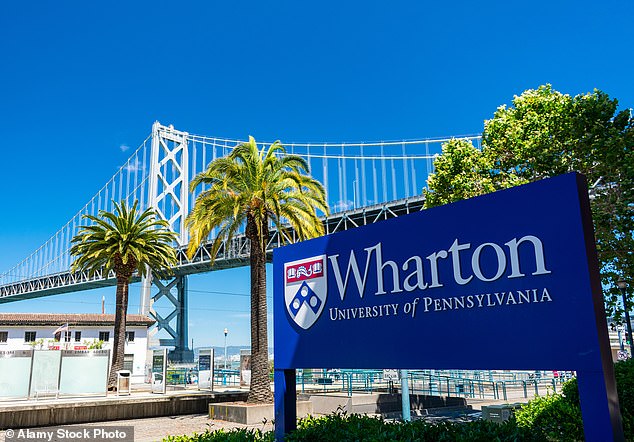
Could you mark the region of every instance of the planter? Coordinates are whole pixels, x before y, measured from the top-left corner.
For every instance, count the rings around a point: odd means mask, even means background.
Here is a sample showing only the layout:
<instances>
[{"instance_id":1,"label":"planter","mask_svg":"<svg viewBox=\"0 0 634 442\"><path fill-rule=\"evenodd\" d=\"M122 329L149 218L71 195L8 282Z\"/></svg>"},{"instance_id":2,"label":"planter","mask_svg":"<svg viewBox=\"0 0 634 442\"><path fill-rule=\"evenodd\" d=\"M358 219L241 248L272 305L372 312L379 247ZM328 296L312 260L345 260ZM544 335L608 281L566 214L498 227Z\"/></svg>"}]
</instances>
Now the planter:
<instances>
[{"instance_id":1,"label":"planter","mask_svg":"<svg viewBox=\"0 0 634 442\"><path fill-rule=\"evenodd\" d=\"M221 420L249 425L261 424L265 421L269 422L274 420L274 404L248 404L245 402L236 402L232 403L225 403L209 404L209 418L214 419ZM312 414L312 403L308 401L297 401L297 418Z\"/></svg>"}]
</instances>

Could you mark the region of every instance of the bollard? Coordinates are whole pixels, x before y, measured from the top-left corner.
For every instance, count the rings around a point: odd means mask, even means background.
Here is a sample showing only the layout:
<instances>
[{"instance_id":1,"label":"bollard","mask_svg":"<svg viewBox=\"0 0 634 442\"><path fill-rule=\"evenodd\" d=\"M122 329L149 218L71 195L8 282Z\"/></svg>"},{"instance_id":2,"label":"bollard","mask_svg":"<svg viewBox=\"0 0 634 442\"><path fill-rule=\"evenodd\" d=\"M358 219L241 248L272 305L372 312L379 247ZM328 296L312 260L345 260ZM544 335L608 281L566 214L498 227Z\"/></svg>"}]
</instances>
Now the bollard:
<instances>
[{"instance_id":1,"label":"bollard","mask_svg":"<svg viewBox=\"0 0 634 442\"><path fill-rule=\"evenodd\" d=\"M353 382L352 378L353 374L351 373L349 373L348 376L348 397L352 397L352 382Z\"/></svg>"},{"instance_id":2,"label":"bollard","mask_svg":"<svg viewBox=\"0 0 634 442\"><path fill-rule=\"evenodd\" d=\"M401 386L402 406L402 410L403 420L407 422L411 420L410 401L409 393L408 376L408 370L401 370Z\"/></svg>"}]
</instances>

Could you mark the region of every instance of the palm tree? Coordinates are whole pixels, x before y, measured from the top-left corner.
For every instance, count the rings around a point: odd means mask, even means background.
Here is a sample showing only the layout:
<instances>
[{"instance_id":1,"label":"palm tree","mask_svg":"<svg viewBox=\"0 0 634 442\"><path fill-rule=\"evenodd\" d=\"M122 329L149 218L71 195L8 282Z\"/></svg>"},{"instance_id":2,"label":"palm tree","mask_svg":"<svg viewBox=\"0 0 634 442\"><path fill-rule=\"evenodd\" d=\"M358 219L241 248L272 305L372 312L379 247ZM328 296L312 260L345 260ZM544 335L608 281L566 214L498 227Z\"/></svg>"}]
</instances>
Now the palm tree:
<instances>
[{"instance_id":1,"label":"palm tree","mask_svg":"<svg viewBox=\"0 0 634 442\"><path fill-rule=\"evenodd\" d=\"M144 277L150 269L160 277L168 274L172 266L176 264L176 253L172 245L176 238L176 234L168 229L168 223L157 218L154 209L147 209L139 214L137 208L137 201L129 209L124 201L114 204L114 213L100 210L98 216L84 215L83 218L92 221L92 225L80 226L79 233L71 239L72 246L69 253L77 257L71 266L72 271L88 271L91 275L102 269L104 277L113 270L117 279L113 354L108 385L111 390L116 385L116 372L123 368L129 284L134 271Z\"/></svg>"},{"instance_id":2,"label":"palm tree","mask_svg":"<svg viewBox=\"0 0 634 442\"><path fill-rule=\"evenodd\" d=\"M273 398L270 387L268 357L266 287L266 244L269 237L269 223L275 225L281 233L284 227L293 228L300 239L315 237L323 234L323 226L315 210L328 214L324 188L319 182L308 175L309 166L303 158L293 155L287 155L284 147L277 141L268 148L259 150L253 137L249 137L249 142L236 146L228 156L214 160L204 172L197 175L190 184L190 191L202 184L207 186L197 198L192 211L185 221L190 233L188 253L191 257L214 228L218 230L212 244L211 255L215 257L223 242L228 241L244 227L244 232L250 243L251 305L251 386L247 402L272 402Z\"/></svg>"}]
</instances>

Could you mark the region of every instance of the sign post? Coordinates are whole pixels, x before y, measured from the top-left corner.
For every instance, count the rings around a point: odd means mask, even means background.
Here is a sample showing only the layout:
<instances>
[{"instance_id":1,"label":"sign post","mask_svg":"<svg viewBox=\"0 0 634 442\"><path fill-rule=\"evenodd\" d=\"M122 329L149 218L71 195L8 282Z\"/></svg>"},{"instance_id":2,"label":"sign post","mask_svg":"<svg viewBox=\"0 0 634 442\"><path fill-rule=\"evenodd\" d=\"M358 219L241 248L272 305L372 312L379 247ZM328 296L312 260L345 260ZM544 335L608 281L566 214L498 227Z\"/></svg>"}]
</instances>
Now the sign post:
<instances>
[{"instance_id":1,"label":"sign post","mask_svg":"<svg viewBox=\"0 0 634 442\"><path fill-rule=\"evenodd\" d=\"M585 177L572 173L279 248L274 251L274 292L276 435L278 439L295 427L294 369L332 367L341 368L455 369L560 370L577 371L585 436L588 441L624 440L610 351ZM556 342L551 337L564 331L576 339ZM422 337L441 334L444 341L427 339L421 349ZM446 352L445 342L450 339L456 351ZM484 339L487 345L476 345Z\"/></svg>"},{"instance_id":2,"label":"sign post","mask_svg":"<svg viewBox=\"0 0 634 442\"><path fill-rule=\"evenodd\" d=\"M151 383L152 393L157 393L166 394L167 351L166 348L158 350L153 350L152 367L152 374Z\"/></svg>"},{"instance_id":3,"label":"sign post","mask_svg":"<svg viewBox=\"0 0 634 442\"><path fill-rule=\"evenodd\" d=\"M275 407L275 435L277 441L284 441L284 435L289 431L295 429L297 417L296 402L296 370L291 369L280 370L276 368L274 370L274 381L275 387L274 391Z\"/></svg>"},{"instance_id":4,"label":"sign post","mask_svg":"<svg viewBox=\"0 0 634 442\"><path fill-rule=\"evenodd\" d=\"M198 389L211 389L213 392L214 382L213 380L214 376L214 351L213 347L208 349L200 349L199 353L198 364Z\"/></svg>"}]
</instances>

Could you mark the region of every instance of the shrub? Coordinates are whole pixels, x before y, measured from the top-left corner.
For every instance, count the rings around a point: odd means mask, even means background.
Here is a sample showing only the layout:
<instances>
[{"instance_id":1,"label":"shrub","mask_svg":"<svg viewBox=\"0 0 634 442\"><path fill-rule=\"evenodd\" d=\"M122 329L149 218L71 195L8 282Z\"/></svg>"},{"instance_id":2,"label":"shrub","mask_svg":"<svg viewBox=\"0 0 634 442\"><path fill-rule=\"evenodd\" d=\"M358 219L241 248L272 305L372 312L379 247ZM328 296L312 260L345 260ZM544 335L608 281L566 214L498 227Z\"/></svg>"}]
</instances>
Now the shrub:
<instances>
[{"instance_id":1,"label":"shrub","mask_svg":"<svg viewBox=\"0 0 634 442\"><path fill-rule=\"evenodd\" d=\"M346 415L341 413L317 418L309 417L300 420L298 428L287 436L286 442L334 442L357 441L388 442L398 441L413 442L533 442L541 441L531 431L519 428L513 420L501 424L485 421L477 421L460 423L452 422L442 422L432 423L423 421L401 422L388 422L382 419L358 415ZM271 431L264 433L258 430L235 429L227 431L222 429L212 432L208 431L190 436L169 436L164 442L272 442L275 434Z\"/></svg>"},{"instance_id":2,"label":"shrub","mask_svg":"<svg viewBox=\"0 0 634 442\"><path fill-rule=\"evenodd\" d=\"M634 439L634 359L629 359L615 364L615 375L619 400L620 408L623 420L624 431L627 439L630 440Z\"/></svg>"},{"instance_id":3,"label":"shrub","mask_svg":"<svg viewBox=\"0 0 634 442\"><path fill-rule=\"evenodd\" d=\"M562 389L562 393L566 401L571 404L579 406L580 402L578 389L577 378L572 378L564 383Z\"/></svg>"},{"instance_id":4,"label":"shrub","mask_svg":"<svg viewBox=\"0 0 634 442\"><path fill-rule=\"evenodd\" d=\"M542 397L539 397L532 400L526 405L516 412L516 418L518 427L533 431L536 435L540 435L544 440L561 441L578 441L584 439L581 412L580 408L578 404L571 403L563 395L557 394L553 394Z\"/></svg>"},{"instance_id":5,"label":"shrub","mask_svg":"<svg viewBox=\"0 0 634 442\"><path fill-rule=\"evenodd\" d=\"M531 428L554 440L583 440L581 413L577 379L573 379L563 384L562 395L555 394L550 396L534 399L516 413L518 425L524 428ZM622 417L625 436L627 440L634 440L634 358L618 362L614 366L617 389Z\"/></svg>"},{"instance_id":6,"label":"shrub","mask_svg":"<svg viewBox=\"0 0 634 442\"><path fill-rule=\"evenodd\" d=\"M410 422L387 422L382 419L358 415L335 414L318 418L309 417L301 420L296 430L289 434L286 440L290 442L325 442L358 441L389 442L395 441L418 442L446 442L453 441L457 442L524 441L530 442L539 440L528 430L518 428L514 420L499 424L481 420L470 422L442 422L432 423L419 420Z\"/></svg>"},{"instance_id":7,"label":"shrub","mask_svg":"<svg viewBox=\"0 0 634 442\"><path fill-rule=\"evenodd\" d=\"M258 429L233 429L229 430L221 429L212 432L208 428L204 433L200 434L195 433L190 436L168 436L163 442L274 442L274 433L270 431L268 432L263 432Z\"/></svg>"}]
</instances>

